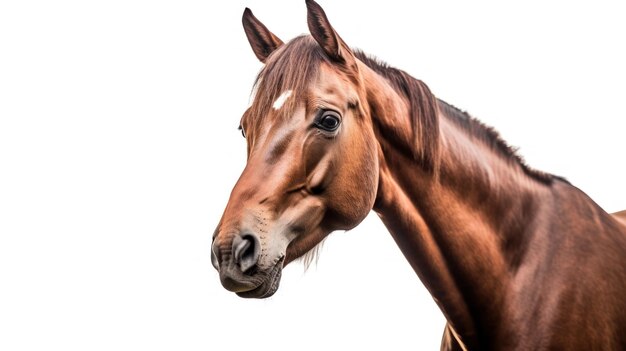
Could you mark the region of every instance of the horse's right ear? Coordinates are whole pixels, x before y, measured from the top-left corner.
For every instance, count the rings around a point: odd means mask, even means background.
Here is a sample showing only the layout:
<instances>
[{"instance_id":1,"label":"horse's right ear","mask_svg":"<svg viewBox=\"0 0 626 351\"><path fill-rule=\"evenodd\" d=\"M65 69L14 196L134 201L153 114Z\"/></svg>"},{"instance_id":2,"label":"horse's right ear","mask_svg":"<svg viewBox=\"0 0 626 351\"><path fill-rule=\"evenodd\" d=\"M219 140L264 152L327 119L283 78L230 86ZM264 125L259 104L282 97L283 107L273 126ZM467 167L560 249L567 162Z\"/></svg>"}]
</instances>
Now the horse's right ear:
<instances>
[{"instance_id":1,"label":"horse's right ear","mask_svg":"<svg viewBox=\"0 0 626 351\"><path fill-rule=\"evenodd\" d=\"M270 54L283 44L283 42L271 32L255 17L250 9L246 8L243 13L242 20L244 29L249 42L255 54L260 61L264 63Z\"/></svg>"}]
</instances>

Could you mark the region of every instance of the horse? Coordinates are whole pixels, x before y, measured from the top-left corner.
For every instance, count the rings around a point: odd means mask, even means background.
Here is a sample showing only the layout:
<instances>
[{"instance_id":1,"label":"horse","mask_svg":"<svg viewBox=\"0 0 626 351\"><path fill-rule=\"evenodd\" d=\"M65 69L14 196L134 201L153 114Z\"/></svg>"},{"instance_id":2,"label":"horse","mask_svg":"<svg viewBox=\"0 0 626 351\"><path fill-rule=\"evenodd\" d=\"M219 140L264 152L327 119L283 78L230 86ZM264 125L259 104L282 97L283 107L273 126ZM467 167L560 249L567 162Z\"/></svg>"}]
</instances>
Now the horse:
<instances>
[{"instance_id":1,"label":"horse","mask_svg":"<svg viewBox=\"0 0 626 351\"><path fill-rule=\"evenodd\" d=\"M242 20L245 33L256 57L264 64L255 82L253 100L239 123L247 144L247 164L235 186L211 241L211 261L224 288L244 298L266 298L277 292L283 267L296 259L309 256L331 232L355 228L371 210L379 216L407 260L438 305L447 320L440 349L446 350L626 350L626 211L611 215L564 178L533 169L492 129L461 110L435 97L425 83L360 51L351 49L333 28L321 6L312 0L306 0L309 35L298 36L285 44L246 8Z\"/></svg>"}]
</instances>

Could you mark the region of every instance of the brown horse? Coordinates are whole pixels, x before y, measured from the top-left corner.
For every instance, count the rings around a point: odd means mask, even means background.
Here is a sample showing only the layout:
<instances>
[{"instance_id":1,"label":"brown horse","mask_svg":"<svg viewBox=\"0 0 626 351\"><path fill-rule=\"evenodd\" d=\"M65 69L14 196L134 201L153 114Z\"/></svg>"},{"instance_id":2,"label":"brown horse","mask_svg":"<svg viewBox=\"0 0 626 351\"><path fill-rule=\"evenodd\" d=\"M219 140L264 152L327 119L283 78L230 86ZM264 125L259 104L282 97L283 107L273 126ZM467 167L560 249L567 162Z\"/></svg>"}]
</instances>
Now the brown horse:
<instances>
[{"instance_id":1,"label":"brown horse","mask_svg":"<svg viewBox=\"0 0 626 351\"><path fill-rule=\"evenodd\" d=\"M333 29L321 7L312 0L306 0L310 36L300 36L285 44L245 9L243 26L256 57L265 64L257 79L253 104L243 115L240 125L248 144L248 160L213 237L212 261L225 288L243 297L265 298L277 291L283 267L295 259L311 252L331 231L351 229L360 223L372 209L379 215L415 272L426 286L448 320L442 343L443 350L626 350L626 213L611 215L602 210L587 195L561 178L529 168L495 132L461 111L434 97L424 83L350 48Z\"/></svg>"}]
</instances>

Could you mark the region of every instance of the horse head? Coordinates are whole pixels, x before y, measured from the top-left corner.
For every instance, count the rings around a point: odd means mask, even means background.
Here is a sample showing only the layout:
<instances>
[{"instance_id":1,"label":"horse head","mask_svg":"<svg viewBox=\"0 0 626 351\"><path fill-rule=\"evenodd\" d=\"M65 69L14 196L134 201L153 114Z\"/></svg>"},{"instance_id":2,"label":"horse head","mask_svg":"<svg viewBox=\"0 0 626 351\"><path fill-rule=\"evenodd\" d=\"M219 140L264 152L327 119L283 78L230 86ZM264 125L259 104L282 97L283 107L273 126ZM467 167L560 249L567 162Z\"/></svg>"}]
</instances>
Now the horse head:
<instances>
[{"instance_id":1,"label":"horse head","mask_svg":"<svg viewBox=\"0 0 626 351\"><path fill-rule=\"evenodd\" d=\"M307 5L310 36L301 36L285 44L271 32L246 8L243 17L243 26L254 53L264 65L256 81L253 102L243 115L240 125L248 146L247 164L233 190L223 215L214 233L212 247L212 263L219 273L223 287L243 297L265 298L274 294L278 287L283 267L313 249L332 231L351 229L361 222L373 207L377 195L379 153L358 61L351 50L331 26L323 10L316 2L308 0Z\"/></svg>"}]
</instances>

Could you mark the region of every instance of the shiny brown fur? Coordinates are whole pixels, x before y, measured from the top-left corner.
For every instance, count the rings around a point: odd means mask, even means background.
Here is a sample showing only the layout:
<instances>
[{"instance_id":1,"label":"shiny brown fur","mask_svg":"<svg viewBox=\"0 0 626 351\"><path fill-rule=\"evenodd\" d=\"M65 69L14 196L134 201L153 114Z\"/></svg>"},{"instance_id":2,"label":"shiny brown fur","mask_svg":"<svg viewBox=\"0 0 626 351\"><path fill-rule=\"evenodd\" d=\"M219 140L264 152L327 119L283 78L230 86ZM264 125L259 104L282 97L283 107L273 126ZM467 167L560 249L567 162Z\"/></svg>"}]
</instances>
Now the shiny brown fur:
<instances>
[{"instance_id":1,"label":"shiny brown fur","mask_svg":"<svg viewBox=\"0 0 626 351\"><path fill-rule=\"evenodd\" d=\"M356 227L372 209L379 215L412 267L433 296L448 321L442 343L442 350L626 350L626 211L611 216L566 180L531 169L490 129L463 112L435 98L424 83L350 49L336 33L318 3L306 0L311 36L298 37L285 45L246 9L243 23L254 53L266 65L258 77L253 104L240 121L248 142L248 163L236 185L213 238L212 259L224 287L244 297L266 298L277 290L283 266L313 249L332 231ZM338 129L328 130L320 124L329 114L340 118Z\"/></svg>"}]
</instances>

